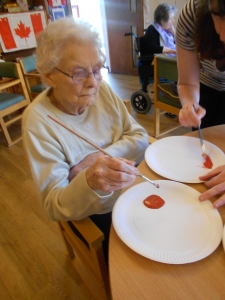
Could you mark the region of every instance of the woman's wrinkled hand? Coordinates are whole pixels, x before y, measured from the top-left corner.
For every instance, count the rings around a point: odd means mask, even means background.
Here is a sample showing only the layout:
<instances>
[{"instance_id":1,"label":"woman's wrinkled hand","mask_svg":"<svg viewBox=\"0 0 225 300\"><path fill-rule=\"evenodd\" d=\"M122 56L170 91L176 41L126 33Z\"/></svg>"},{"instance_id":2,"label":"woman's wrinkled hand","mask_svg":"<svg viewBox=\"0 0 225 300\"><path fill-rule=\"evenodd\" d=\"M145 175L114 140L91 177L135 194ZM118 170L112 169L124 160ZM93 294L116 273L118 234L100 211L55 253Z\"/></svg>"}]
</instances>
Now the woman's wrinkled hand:
<instances>
[{"instance_id":1,"label":"woman's wrinkled hand","mask_svg":"<svg viewBox=\"0 0 225 300\"><path fill-rule=\"evenodd\" d=\"M192 127L197 128L198 124L199 126L201 122L201 119L205 116L206 112L206 110L198 104L197 103L189 102L183 106L179 113L179 120L180 124L186 127ZM195 106L195 110L193 106L193 104Z\"/></svg>"},{"instance_id":2,"label":"woman's wrinkled hand","mask_svg":"<svg viewBox=\"0 0 225 300\"><path fill-rule=\"evenodd\" d=\"M102 156L97 159L86 171L86 176L87 182L93 190L100 190L106 192L110 192L118 190L126 187L130 185L135 181L136 177L139 173L137 169L134 165L135 163L122 158L111 158L107 156Z\"/></svg>"},{"instance_id":3,"label":"woman's wrinkled hand","mask_svg":"<svg viewBox=\"0 0 225 300\"><path fill-rule=\"evenodd\" d=\"M204 183L209 189L201 195L200 194L199 200L202 201L206 200L214 196L219 195L219 197L213 204L214 208L218 208L225 204L225 165L222 165L211 171L205 175L200 177L199 178L199 179L204 181Z\"/></svg>"},{"instance_id":4,"label":"woman's wrinkled hand","mask_svg":"<svg viewBox=\"0 0 225 300\"><path fill-rule=\"evenodd\" d=\"M176 54L176 50L172 49L169 49L168 54Z\"/></svg>"}]
</instances>

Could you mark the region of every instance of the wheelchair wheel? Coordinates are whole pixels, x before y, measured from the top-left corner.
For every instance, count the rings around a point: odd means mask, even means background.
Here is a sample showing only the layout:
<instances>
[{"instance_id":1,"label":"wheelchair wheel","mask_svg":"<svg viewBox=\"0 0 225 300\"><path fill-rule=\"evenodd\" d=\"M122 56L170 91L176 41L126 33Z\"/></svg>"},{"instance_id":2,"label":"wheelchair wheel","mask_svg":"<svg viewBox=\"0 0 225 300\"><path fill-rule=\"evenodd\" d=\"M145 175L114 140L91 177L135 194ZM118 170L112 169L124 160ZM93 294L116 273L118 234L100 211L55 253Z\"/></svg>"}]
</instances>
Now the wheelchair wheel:
<instances>
[{"instance_id":1,"label":"wheelchair wheel","mask_svg":"<svg viewBox=\"0 0 225 300\"><path fill-rule=\"evenodd\" d=\"M148 112L151 108L152 103L150 98L144 91L140 90L141 91L134 92L131 97L131 103L132 107L137 113L144 114Z\"/></svg>"}]
</instances>

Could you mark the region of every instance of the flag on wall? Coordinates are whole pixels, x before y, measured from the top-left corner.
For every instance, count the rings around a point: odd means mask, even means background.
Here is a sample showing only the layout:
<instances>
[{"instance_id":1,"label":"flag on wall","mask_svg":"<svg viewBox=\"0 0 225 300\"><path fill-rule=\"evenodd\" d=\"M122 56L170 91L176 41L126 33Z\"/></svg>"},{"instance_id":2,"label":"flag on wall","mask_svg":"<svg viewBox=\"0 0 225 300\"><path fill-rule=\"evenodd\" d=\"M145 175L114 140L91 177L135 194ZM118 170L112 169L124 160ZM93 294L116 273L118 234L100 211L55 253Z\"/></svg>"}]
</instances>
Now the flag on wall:
<instances>
[{"instance_id":1,"label":"flag on wall","mask_svg":"<svg viewBox=\"0 0 225 300\"><path fill-rule=\"evenodd\" d=\"M33 12L12 14L8 14L0 15L0 41L2 49L4 53L16 51L24 49L35 48L36 46L36 35L44 29L46 25L45 15L43 11Z\"/></svg>"},{"instance_id":2,"label":"flag on wall","mask_svg":"<svg viewBox=\"0 0 225 300\"><path fill-rule=\"evenodd\" d=\"M52 7L65 6L66 4L66 0L48 0L48 3L50 7Z\"/></svg>"}]
</instances>

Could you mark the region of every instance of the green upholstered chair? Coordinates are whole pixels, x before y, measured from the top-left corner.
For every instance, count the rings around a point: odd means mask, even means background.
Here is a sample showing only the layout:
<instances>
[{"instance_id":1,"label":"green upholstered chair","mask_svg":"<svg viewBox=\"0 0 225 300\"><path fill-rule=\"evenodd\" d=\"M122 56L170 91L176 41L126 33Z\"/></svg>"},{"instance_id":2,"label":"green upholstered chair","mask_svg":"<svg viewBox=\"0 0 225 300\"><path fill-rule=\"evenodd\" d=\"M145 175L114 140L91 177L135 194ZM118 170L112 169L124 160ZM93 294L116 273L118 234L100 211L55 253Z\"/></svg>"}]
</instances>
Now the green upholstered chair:
<instances>
[{"instance_id":1,"label":"green upholstered chair","mask_svg":"<svg viewBox=\"0 0 225 300\"><path fill-rule=\"evenodd\" d=\"M30 104L30 98L22 73L21 69L18 63L8 62L0 62L0 77L2 78L0 81L0 124L8 145L9 146L13 145L16 142L21 139L21 133L19 136L12 138L8 129L8 127L22 118L22 114L24 109Z\"/></svg>"},{"instance_id":2,"label":"green upholstered chair","mask_svg":"<svg viewBox=\"0 0 225 300\"><path fill-rule=\"evenodd\" d=\"M178 78L177 63L175 58L168 57L163 55L156 55L154 58L154 136L157 137L160 135L164 134L181 126L180 124L177 124L171 128L170 128L165 131L161 132L160 129L160 117L163 113L167 112L178 116L181 106L180 101L178 95L174 92L173 85L174 82L177 82ZM170 81L168 82L160 82L160 78Z\"/></svg>"},{"instance_id":3,"label":"green upholstered chair","mask_svg":"<svg viewBox=\"0 0 225 300\"><path fill-rule=\"evenodd\" d=\"M29 92L31 100L32 99L33 99L40 93L45 89L45 87L41 82L41 80L40 75L36 69L36 60L34 55L30 55L30 56L19 58L18 61L21 67L25 82L26 82L27 88Z\"/></svg>"}]
</instances>

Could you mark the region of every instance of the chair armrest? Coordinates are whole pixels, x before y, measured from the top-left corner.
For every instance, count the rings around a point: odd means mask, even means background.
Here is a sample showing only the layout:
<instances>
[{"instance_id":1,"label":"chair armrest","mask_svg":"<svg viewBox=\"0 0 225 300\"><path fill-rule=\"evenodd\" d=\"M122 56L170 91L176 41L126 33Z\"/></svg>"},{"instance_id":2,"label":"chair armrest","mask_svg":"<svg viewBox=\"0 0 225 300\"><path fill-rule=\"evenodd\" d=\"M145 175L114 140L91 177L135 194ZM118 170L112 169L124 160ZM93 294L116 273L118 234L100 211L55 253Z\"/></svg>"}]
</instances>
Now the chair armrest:
<instances>
[{"instance_id":1,"label":"chair armrest","mask_svg":"<svg viewBox=\"0 0 225 300\"><path fill-rule=\"evenodd\" d=\"M104 240L104 235L102 232L89 217L87 217L83 219L78 221L72 220L70 221L78 232L79 232L87 243L90 246L95 248L101 242ZM68 228L69 225L68 222L66 222L60 221L61 225L64 227Z\"/></svg>"},{"instance_id":2,"label":"chair armrest","mask_svg":"<svg viewBox=\"0 0 225 300\"><path fill-rule=\"evenodd\" d=\"M157 142L157 139L151 136L148 136L148 140L149 144L151 144L155 142L156 140Z\"/></svg>"},{"instance_id":3,"label":"chair armrest","mask_svg":"<svg viewBox=\"0 0 225 300\"><path fill-rule=\"evenodd\" d=\"M38 73L27 73L23 75L27 77L37 78L41 78L40 74Z\"/></svg>"}]
</instances>

